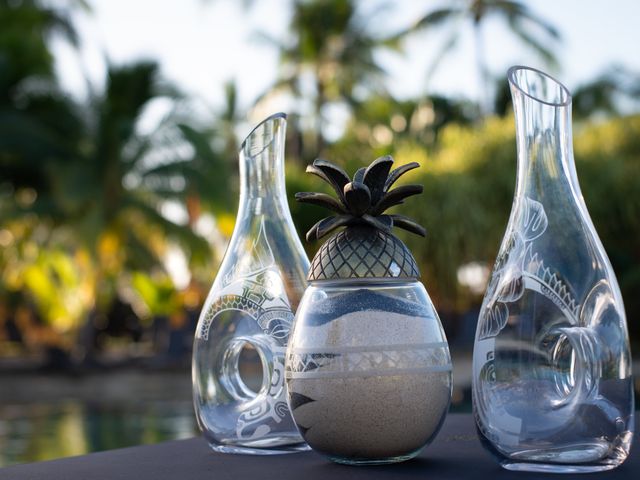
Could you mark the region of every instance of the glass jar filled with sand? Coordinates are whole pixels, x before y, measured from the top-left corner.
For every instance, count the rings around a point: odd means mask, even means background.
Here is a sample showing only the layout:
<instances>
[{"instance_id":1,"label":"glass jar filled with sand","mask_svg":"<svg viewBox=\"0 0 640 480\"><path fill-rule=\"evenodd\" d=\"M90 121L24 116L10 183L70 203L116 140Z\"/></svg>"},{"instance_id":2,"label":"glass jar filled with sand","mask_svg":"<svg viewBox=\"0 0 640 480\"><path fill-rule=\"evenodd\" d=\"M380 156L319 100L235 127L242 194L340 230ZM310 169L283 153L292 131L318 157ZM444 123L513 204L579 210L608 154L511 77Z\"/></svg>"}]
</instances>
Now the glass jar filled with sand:
<instances>
[{"instance_id":1,"label":"glass jar filled with sand","mask_svg":"<svg viewBox=\"0 0 640 480\"><path fill-rule=\"evenodd\" d=\"M437 314L422 283L415 260L405 245L390 232L393 225L421 234L425 230L405 217L381 214L385 209L411 194L420 192L422 187L410 185L389 189L402 173L417 165L409 164L390 172L392 158L384 157L357 172L352 182L337 166L318 160L308 170L331 182L337 192L340 215L322 220L308 233L307 238L313 240L333 230L327 222L343 217L339 224L345 228L326 241L311 262L309 282L297 312L286 356L285 373L289 405L297 427L310 446L336 462L352 464L374 464L398 462L412 458L435 437L446 415L451 397L451 361L447 341ZM300 200L320 204L331 202L322 194L302 193L296 197Z\"/></svg>"}]
</instances>

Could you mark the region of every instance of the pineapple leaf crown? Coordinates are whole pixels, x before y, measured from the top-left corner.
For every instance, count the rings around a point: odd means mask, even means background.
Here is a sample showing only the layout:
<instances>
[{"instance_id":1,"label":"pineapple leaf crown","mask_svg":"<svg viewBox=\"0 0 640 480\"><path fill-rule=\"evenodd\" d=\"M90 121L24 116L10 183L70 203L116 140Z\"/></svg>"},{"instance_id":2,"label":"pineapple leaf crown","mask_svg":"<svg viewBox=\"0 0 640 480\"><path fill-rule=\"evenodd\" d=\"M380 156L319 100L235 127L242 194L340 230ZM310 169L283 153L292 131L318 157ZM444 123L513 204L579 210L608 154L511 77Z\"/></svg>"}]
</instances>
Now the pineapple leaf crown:
<instances>
[{"instance_id":1,"label":"pineapple leaf crown","mask_svg":"<svg viewBox=\"0 0 640 480\"><path fill-rule=\"evenodd\" d=\"M383 214L388 208L403 203L407 197L422 193L423 189L422 185L412 184L404 185L391 189L392 185L404 174L420 165L415 162L405 164L391 171L394 160L390 155L375 159L368 167L357 169L352 181L342 168L325 160L317 159L307 167L306 172L316 175L328 183L337 194L337 199L327 194L314 192L300 192L295 195L297 201L321 206L336 212L338 214L320 220L306 233L306 239L310 242L319 239L341 226L368 225L389 234L394 226L422 236L426 236L426 230L407 216L392 214Z\"/></svg>"}]
</instances>

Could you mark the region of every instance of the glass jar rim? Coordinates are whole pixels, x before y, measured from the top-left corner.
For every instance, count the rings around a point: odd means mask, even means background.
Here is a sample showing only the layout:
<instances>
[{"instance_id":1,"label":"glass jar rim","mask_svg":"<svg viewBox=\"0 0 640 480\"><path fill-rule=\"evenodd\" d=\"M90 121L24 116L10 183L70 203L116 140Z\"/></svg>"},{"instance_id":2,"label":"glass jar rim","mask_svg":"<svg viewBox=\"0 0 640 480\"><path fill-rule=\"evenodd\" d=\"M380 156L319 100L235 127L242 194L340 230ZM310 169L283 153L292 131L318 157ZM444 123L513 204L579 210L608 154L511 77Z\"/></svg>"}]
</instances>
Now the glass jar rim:
<instances>
[{"instance_id":1,"label":"glass jar rim","mask_svg":"<svg viewBox=\"0 0 640 480\"><path fill-rule=\"evenodd\" d=\"M310 280L308 285L316 287L329 287L349 285L356 285L360 287L369 286L392 286L397 285L421 283L419 279L414 277L365 277L361 278L338 278L315 280Z\"/></svg>"},{"instance_id":2,"label":"glass jar rim","mask_svg":"<svg viewBox=\"0 0 640 480\"><path fill-rule=\"evenodd\" d=\"M565 107L570 105L572 101L572 97L568 88L559 81L550 75L538 69L532 67L516 65L509 68L507 75L508 80L511 86L512 86L524 95L536 101L550 106L559 107ZM541 96L534 94L522 85L522 79L518 78L517 74L524 71L528 72L529 76L534 73L537 76L536 80L547 83L551 87L556 88L556 95L560 97L556 102L550 99L541 98Z\"/></svg>"}]
</instances>

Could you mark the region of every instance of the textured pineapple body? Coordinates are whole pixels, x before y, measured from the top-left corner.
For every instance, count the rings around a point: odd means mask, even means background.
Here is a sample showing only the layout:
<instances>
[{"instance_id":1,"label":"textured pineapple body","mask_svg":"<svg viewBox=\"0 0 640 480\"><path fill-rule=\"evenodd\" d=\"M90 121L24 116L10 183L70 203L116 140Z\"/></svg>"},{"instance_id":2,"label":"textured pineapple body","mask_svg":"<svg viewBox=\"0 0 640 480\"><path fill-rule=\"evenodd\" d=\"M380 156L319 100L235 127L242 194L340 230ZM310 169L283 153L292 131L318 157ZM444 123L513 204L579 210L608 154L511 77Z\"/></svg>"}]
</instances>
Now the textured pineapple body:
<instances>
[{"instance_id":1,"label":"textured pineapple body","mask_svg":"<svg viewBox=\"0 0 640 480\"><path fill-rule=\"evenodd\" d=\"M368 278L412 278L417 279L420 275L415 259L404 243L392 234L366 225L354 225L347 228L334 235L322 245L312 260L308 277L308 281L339 279Z\"/></svg>"}]
</instances>

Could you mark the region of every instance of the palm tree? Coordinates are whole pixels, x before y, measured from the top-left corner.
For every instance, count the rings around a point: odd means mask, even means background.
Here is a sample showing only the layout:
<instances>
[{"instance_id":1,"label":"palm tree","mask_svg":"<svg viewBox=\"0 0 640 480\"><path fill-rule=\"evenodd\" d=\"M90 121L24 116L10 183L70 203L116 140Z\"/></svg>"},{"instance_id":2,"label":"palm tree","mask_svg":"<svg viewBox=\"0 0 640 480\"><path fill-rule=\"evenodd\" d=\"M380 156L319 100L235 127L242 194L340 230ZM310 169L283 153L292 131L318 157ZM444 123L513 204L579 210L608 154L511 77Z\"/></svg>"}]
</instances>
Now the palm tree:
<instances>
[{"instance_id":1,"label":"palm tree","mask_svg":"<svg viewBox=\"0 0 640 480\"><path fill-rule=\"evenodd\" d=\"M398 38L419 31L429 31L434 28L453 23L452 30L440 50L430 69L430 75L434 71L440 62L457 44L464 24L470 22L473 30L478 79L480 81L482 98L480 104L486 114L488 108L489 96L487 92L489 80L489 74L485 57L486 52L482 32L482 25L488 18L495 17L505 20L512 33L527 47L539 56L544 62L553 67L558 64L553 50L549 45L560 40L560 34L556 27L536 14L528 7L519 0L456 0L453 6L438 8L426 14L415 22L410 28L398 34Z\"/></svg>"},{"instance_id":2,"label":"palm tree","mask_svg":"<svg viewBox=\"0 0 640 480\"><path fill-rule=\"evenodd\" d=\"M13 219L37 217L41 236L44 230L58 245L72 256L79 252L89 259L91 266L85 291L92 291L94 318L104 315L118 295L118 288L132 271L163 272L163 254L169 238L178 242L189 256L204 259L210 256L210 245L191 229L167 219L160 210L165 198L143 185L142 179L157 151L153 134L143 136L139 131L138 122L147 105L153 100L162 96L175 98L175 92L160 85L157 65L149 61L121 67L109 66L105 90L92 98L87 106L76 105L68 101L59 104L57 110L45 109L38 115L33 114L14 129L22 135L13 139L13 149L0 155L10 165L25 158L29 160L24 179L20 177L9 178L17 192L24 190L23 181L33 193L28 202L2 202L3 223ZM28 172L43 172L37 184L30 180ZM49 250L52 241L45 238L39 247ZM49 143L31 142L39 135ZM23 130L30 125L40 126L33 132ZM64 114L56 118L49 117Z\"/></svg>"},{"instance_id":3,"label":"palm tree","mask_svg":"<svg viewBox=\"0 0 640 480\"><path fill-rule=\"evenodd\" d=\"M375 90L383 91L382 79L385 73L374 57L374 51L381 47L393 47L392 43L371 33L367 28L365 18L358 13L354 0L295 0L289 28L292 37L286 42L268 39L280 49L281 73L271 91L285 90L299 100L304 98L303 90L306 82L314 86L312 111L314 116L316 136L314 145L316 153L322 152L325 144L326 106L338 102L351 107L359 102L367 91Z\"/></svg>"},{"instance_id":4,"label":"palm tree","mask_svg":"<svg viewBox=\"0 0 640 480\"><path fill-rule=\"evenodd\" d=\"M235 160L239 146L239 142L235 130L237 126L244 117L244 113L239 109L238 102L238 96L237 85L235 81L227 81L224 85L224 94L225 102L222 110L217 116L217 121L215 127L216 133L224 139L226 155Z\"/></svg>"},{"instance_id":5,"label":"palm tree","mask_svg":"<svg viewBox=\"0 0 640 480\"><path fill-rule=\"evenodd\" d=\"M152 62L141 62L132 65L120 67L109 66L105 92L93 99L87 124L87 146L77 154L76 159L63 174L57 177L59 198L64 199L66 217L79 234L79 238L93 255L99 267L98 292L110 292L109 285L121 271L141 270L148 271L154 268L161 268L161 253L151 240L153 236L176 239L189 253L206 255L209 250L207 242L192 231L165 218L159 211L163 198L139 185L147 164L153 156L154 142L153 134L141 135L137 130L138 121L147 105L154 99L163 96L176 96L171 89L162 88L159 82L157 65Z\"/></svg>"},{"instance_id":6,"label":"palm tree","mask_svg":"<svg viewBox=\"0 0 640 480\"><path fill-rule=\"evenodd\" d=\"M243 116L238 109L236 83L228 80L224 86L225 103L221 111L215 113L215 119L211 128L198 128L181 121L176 126L181 138L170 138L173 147L180 144L190 146L188 155L177 154L170 161L146 169L143 174L144 184L159 197L178 201L186 206L189 226L194 227L203 209L213 214L227 214L235 210L237 194L237 182L232 179L237 173L238 140L235 129ZM171 182L178 179L181 186L177 189L172 187Z\"/></svg>"},{"instance_id":7,"label":"palm tree","mask_svg":"<svg viewBox=\"0 0 640 480\"><path fill-rule=\"evenodd\" d=\"M50 41L55 38L77 47L78 38L68 11L62 7L63 2L57 2L56 6L41 0L26 0L20 1L0 0L0 178L16 189L37 189L41 205L49 192L45 191L47 171L51 163L48 159L69 148L79 140L80 124L73 103L59 90L55 77L53 56L50 50ZM78 4L86 10L87 5L78 0L67 0L70 6Z\"/></svg>"},{"instance_id":8,"label":"palm tree","mask_svg":"<svg viewBox=\"0 0 640 480\"><path fill-rule=\"evenodd\" d=\"M59 38L75 47L78 45L78 36L67 9L62 8L59 1L57 6L41 0L24 0L20 1L0 0L0 106L11 105L24 80L34 77L49 80L54 80L54 60L49 47L51 38ZM69 6L79 6L85 11L89 10L88 5L81 0L67 0Z\"/></svg>"},{"instance_id":9,"label":"palm tree","mask_svg":"<svg viewBox=\"0 0 640 480\"><path fill-rule=\"evenodd\" d=\"M602 114L611 116L620 115L620 108L622 104L637 106L640 99L640 75L621 66L614 66L608 68L594 79L576 87L572 95L572 110L575 118L587 118L594 114Z\"/></svg>"},{"instance_id":10,"label":"palm tree","mask_svg":"<svg viewBox=\"0 0 640 480\"><path fill-rule=\"evenodd\" d=\"M374 131L382 129L386 130L388 139L387 148L391 148L392 141L399 139L411 139L427 145L433 145L436 141L439 133L443 127L452 122L461 125L472 124L476 113L472 102L435 95L431 95L417 99L409 99L399 100L389 96L377 96L369 98L358 107L353 118L350 123L347 135L357 133L356 137L361 136L360 141L378 143ZM378 156L384 152L380 151L373 154ZM390 149L383 153L391 153Z\"/></svg>"},{"instance_id":11,"label":"palm tree","mask_svg":"<svg viewBox=\"0 0 640 480\"><path fill-rule=\"evenodd\" d=\"M205 129L198 129L180 122L177 127L182 137L182 141L189 145L191 153L187 157L183 156L166 163L146 169L143 173L144 183L155 195L167 200L175 200L186 205L189 226L193 227L197 221L203 208L212 213L228 213L234 209L234 187L236 182L231 180L233 170L230 165L238 165L235 157L237 153L233 141L234 136L228 136L225 131L213 131ZM170 185L178 178L180 187L176 189ZM233 158L229 158L228 150L232 151ZM221 143L217 148L214 143Z\"/></svg>"}]
</instances>

